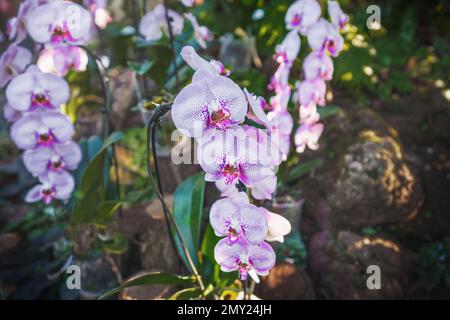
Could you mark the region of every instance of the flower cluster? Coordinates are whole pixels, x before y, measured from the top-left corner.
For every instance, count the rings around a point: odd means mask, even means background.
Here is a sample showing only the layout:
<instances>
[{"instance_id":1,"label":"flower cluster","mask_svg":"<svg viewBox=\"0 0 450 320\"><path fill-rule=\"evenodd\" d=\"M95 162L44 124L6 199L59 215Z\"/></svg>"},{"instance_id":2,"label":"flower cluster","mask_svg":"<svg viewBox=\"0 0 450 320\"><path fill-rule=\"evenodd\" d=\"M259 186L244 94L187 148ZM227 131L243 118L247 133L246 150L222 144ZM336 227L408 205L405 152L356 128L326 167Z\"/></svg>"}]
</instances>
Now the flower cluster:
<instances>
[{"instance_id":1,"label":"flower cluster","mask_svg":"<svg viewBox=\"0 0 450 320\"><path fill-rule=\"evenodd\" d=\"M195 70L191 84L182 89L173 102L172 111L172 118L179 131L185 135L196 138L198 143L197 156L200 165L206 174L205 179L214 183L222 193L223 198L214 203L210 212L210 222L216 234L225 238L216 245L215 256L223 271L227 272L239 270L240 279L245 280L249 274L255 281L259 281L257 275L267 275L275 262L275 255L271 246L264 240L275 240L282 241L284 235L290 232L290 225L287 220L264 209L251 204L246 193L238 191L238 186L245 185L255 199L270 199L275 190L277 178L275 174L275 167L281 163L282 157L277 139L268 131L242 124L247 116L265 125L269 125L269 120L263 110L266 104L264 100L249 93L246 89L242 90L237 84L227 77L230 73L220 62L213 60L209 62L200 57L192 47L186 46L181 50L181 55L188 65Z\"/></svg>"},{"instance_id":2,"label":"flower cluster","mask_svg":"<svg viewBox=\"0 0 450 320\"><path fill-rule=\"evenodd\" d=\"M143 35L146 41L155 41L160 39L164 34L169 35L169 31L167 17L169 17L171 33L174 36L180 35L183 31L184 23L183 17L175 11L167 8L162 4L158 4L150 11L143 16L139 24L139 31L141 35ZM205 26L199 25L199 24L196 18L192 13L188 12L183 15L191 23L194 33L194 38L201 48L206 48L207 42L213 40L213 36L209 29ZM194 6L194 1L182 1L183 5L190 7Z\"/></svg>"},{"instance_id":3,"label":"flower cluster","mask_svg":"<svg viewBox=\"0 0 450 320\"><path fill-rule=\"evenodd\" d=\"M303 63L304 80L297 86L297 100L300 105L299 110L300 125L295 134L295 143L297 152L301 153L307 147L313 150L318 149L318 141L324 128L319 122L320 118L316 107L325 105L326 87L325 81L331 80L333 73L333 63L330 56L336 57L343 48L343 39L339 33L339 29L343 28L348 21L348 15L344 14L336 1L328 1L328 12L331 18L331 23L321 17L321 8L317 0L298 0L293 3L287 11L285 18L286 28L290 30L280 45L276 46L275 60L280 64L269 84L269 89L274 90L276 94L271 100L271 107L274 113L269 115L274 128L281 128L280 123L284 123L286 146L283 150L286 157L290 144L290 136L293 126L293 121L285 109L292 93L288 82L290 70L300 50L302 35L307 37L307 41L312 51L305 59Z\"/></svg>"},{"instance_id":4,"label":"flower cluster","mask_svg":"<svg viewBox=\"0 0 450 320\"><path fill-rule=\"evenodd\" d=\"M47 54L50 49L58 75L65 75L68 69L79 65L80 57L77 45L84 44L90 36L91 16L89 12L76 3L65 1L26 0L21 3L18 14L8 22L8 37L13 42L0 58L0 68L2 76L1 86L7 85L5 92L7 103L4 107L4 116L11 125L10 132L11 138L19 149L24 150L23 161L28 171L39 180L39 184L33 187L24 198L28 202L44 201L47 205L55 199L68 200L74 189L74 179L68 171L76 169L81 159L81 151L78 145L71 140L75 130L69 118L60 111L61 105L67 103L70 97L70 88L66 81L57 75L43 72L35 65L30 65L33 56L30 51L18 45L29 35L36 43L43 44L47 48L40 54Z\"/></svg>"}]
</instances>

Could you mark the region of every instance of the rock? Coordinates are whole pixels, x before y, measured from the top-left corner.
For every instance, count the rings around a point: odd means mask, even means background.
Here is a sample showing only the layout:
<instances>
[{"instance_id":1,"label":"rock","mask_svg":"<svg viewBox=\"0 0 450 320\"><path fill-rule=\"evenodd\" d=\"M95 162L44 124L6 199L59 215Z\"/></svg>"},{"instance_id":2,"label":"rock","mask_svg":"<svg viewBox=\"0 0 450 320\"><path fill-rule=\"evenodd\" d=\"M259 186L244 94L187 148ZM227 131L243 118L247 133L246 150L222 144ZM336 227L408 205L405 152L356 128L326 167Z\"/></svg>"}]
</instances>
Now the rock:
<instances>
[{"instance_id":1,"label":"rock","mask_svg":"<svg viewBox=\"0 0 450 320\"><path fill-rule=\"evenodd\" d=\"M22 241L22 237L17 233L3 233L5 234L0 234L0 256L8 252L17 248Z\"/></svg>"},{"instance_id":2,"label":"rock","mask_svg":"<svg viewBox=\"0 0 450 320\"><path fill-rule=\"evenodd\" d=\"M82 299L88 299L86 300L97 299L107 288L112 288L118 285L118 280L114 264L112 259L103 254L90 259L75 259L72 264L79 266L81 274L81 286L80 295Z\"/></svg>"},{"instance_id":3,"label":"rock","mask_svg":"<svg viewBox=\"0 0 450 320\"><path fill-rule=\"evenodd\" d=\"M316 297L313 284L306 271L300 269L294 265L286 262L283 262L278 264L271 270L270 275L262 279L261 284L257 285L255 295L263 299L278 300L295 300L314 299Z\"/></svg>"},{"instance_id":4,"label":"rock","mask_svg":"<svg viewBox=\"0 0 450 320\"><path fill-rule=\"evenodd\" d=\"M421 186L416 175L405 160L400 146L392 136L384 135L370 129L361 131L356 142L349 147L340 160L339 176L333 186L328 198L328 203L330 207L330 223L337 227L361 228L369 225L372 226L412 219L417 215L423 202L423 196Z\"/></svg>"},{"instance_id":5,"label":"rock","mask_svg":"<svg viewBox=\"0 0 450 320\"><path fill-rule=\"evenodd\" d=\"M130 208L123 210L122 217L117 217L120 230L128 241L137 245L138 254L140 262L140 269L149 270L157 269L175 273L180 270L180 262L177 253L174 251L162 208L158 200L154 200L149 202L134 205ZM172 196L168 196L165 201L170 209L172 206ZM122 265L127 263L122 260Z\"/></svg>"},{"instance_id":6,"label":"rock","mask_svg":"<svg viewBox=\"0 0 450 320\"><path fill-rule=\"evenodd\" d=\"M342 112L326 123L326 130L321 143L321 149L313 157L325 159L322 166L316 170L317 174L313 177L306 177L300 180L299 185L305 200L305 219L313 217L319 229L326 229L334 231L346 228L355 231L359 231L365 227L400 222L416 218L423 204L423 193L420 180L415 169L408 160L402 146L399 141L395 130L391 127L375 112L365 109L348 112Z\"/></svg>"},{"instance_id":7,"label":"rock","mask_svg":"<svg viewBox=\"0 0 450 320\"><path fill-rule=\"evenodd\" d=\"M395 299L404 298L409 284L412 270L412 262L413 254L401 247L399 243L386 238L362 236L348 231L339 231L336 237L325 231L320 231L312 237L309 245L310 261L310 268L313 274L313 278L318 287L318 294L327 299ZM369 290L367 286L367 279L373 273L367 274L367 268L371 265L379 266L381 271L381 288Z\"/></svg>"}]
</instances>

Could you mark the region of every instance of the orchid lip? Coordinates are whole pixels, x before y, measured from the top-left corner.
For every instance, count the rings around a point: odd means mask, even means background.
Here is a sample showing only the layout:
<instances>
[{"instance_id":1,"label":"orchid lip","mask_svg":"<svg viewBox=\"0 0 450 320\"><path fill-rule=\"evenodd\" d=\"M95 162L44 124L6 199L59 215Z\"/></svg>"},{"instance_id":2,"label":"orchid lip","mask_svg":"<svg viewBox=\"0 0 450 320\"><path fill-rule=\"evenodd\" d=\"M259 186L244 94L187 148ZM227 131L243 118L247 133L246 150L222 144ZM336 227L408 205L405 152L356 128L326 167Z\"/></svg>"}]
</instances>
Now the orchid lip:
<instances>
[{"instance_id":1,"label":"orchid lip","mask_svg":"<svg viewBox=\"0 0 450 320\"><path fill-rule=\"evenodd\" d=\"M48 188L43 188L41 191L41 197L45 204L47 204L51 203L54 198L55 198L56 192L54 188L52 187L46 187Z\"/></svg>"},{"instance_id":2,"label":"orchid lip","mask_svg":"<svg viewBox=\"0 0 450 320\"><path fill-rule=\"evenodd\" d=\"M35 108L38 107L51 107L50 100L47 94L39 93L37 94L33 94L31 100L31 106Z\"/></svg>"},{"instance_id":3,"label":"orchid lip","mask_svg":"<svg viewBox=\"0 0 450 320\"><path fill-rule=\"evenodd\" d=\"M37 144L47 146L53 144L56 139L50 130L46 132L38 132L37 135Z\"/></svg>"},{"instance_id":4,"label":"orchid lip","mask_svg":"<svg viewBox=\"0 0 450 320\"><path fill-rule=\"evenodd\" d=\"M299 14L295 14L292 20L291 21L292 26L296 26L300 25L302 20L302 16Z\"/></svg>"},{"instance_id":5,"label":"orchid lip","mask_svg":"<svg viewBox=\"0 0 450 320\"><path fill-rule=\"evenodd\" d=\"M73 41L75 40L72 36L67 26L68 25L65 21L62 26L59 25L53 28L52 32L51 39L52 44L57 44L61 42L68 41Z\"/></svg>"}]
</instances>

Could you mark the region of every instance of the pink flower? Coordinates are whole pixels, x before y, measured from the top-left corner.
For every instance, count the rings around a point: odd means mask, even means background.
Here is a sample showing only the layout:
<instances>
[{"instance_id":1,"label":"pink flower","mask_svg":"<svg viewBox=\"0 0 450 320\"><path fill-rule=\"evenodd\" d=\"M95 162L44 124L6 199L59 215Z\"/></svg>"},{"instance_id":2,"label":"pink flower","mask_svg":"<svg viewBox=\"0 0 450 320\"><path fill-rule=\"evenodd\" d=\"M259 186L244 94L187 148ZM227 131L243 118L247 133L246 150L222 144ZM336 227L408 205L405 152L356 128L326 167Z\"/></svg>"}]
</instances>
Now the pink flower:
<instances>
[{"instance_id":1,"label":"pink flower","mask_svg":"<svg viewBox=\"0 0 450 320\"><path fill-rule=\"evenodd\" d=\"M202 138L199 142L197 153L197 157L200 165L206 173L205 179L208 181L215 181L222 180L224 184L231 185L239 181L248 187L253 187L255 184L269 176L273 175L273 164L275 160L273 156L278 154L278 149L276 149L269 139L265 138L266 143L261 142L242 127L236 126L225 131L217 130L214 133L206 142Z\"/></svg>"},{"instance_id":2,"label":"pink flower","mask_svg":"<svg viewBox=\"0 0 450 320\"><path fill-rule=\"evenodd\" d=\"M26 0L21 2L19 7L17 16L10 19L7 23L7 31L8 38L16 43L21 43L26 37L27 33L26 24L26 20L32 11L38 6L42 4L47 1Z\"/></svg>"},{"instance_id":3,"label":"pink flower","mask_svg":"<svg viewBox=\"0 0 450 320\"><path fill-rule=\"evenodd\" d=\"M42 200L46 204L50 204L54 199L63 200L68 200L70 197L75 185L73 177L69 173L65 171L59 172L53 172L51 171L44 175L39 178L41 184L35 186L26 194L25 201L30 203L35 202Z\"/></svg>"},{"instance_id":4,"label":"pink flower","mask_svg":"<svg viewBox=\"0 0 450 320\"><path fill-rule=\"evenodd\" d=\"M101 29L104 29L112 20L112 16L111 18L110 14L106 8L107 8L107 0L84 0L83 2L84 6L88 7L91 12L93 15L95 24Z\"/></svg>"},{"instance_id":5,"label":"pink flower","mask_svg":"<svg viewBox=\"0 0 450 320\"><path fill-rule=\"evenodd\" d=\"M275 60L279 63L283 63L293 62L297 57L300 50L301 45L301 41L300 37L296 31L292 30L287 34L282 43L276 46L276 53Z\"/></svg>"},{"instance_id":6,"label":"pink flower","mask_svg":"<svg viewBox=\"0 0 450 320\"><path fill-rule=\"evenodd\" d=\"M69 141L74 133L74 128L67 116L57 112L47 111L35 112L34 112L25 115L13 124L11 128L11 137L15 144L21 149L28 150L40 146L51 146L57 143Z\"/></svg>"},{"instance_id":7,"label":"pink flower","mask_svg":"<svg viewBox=\"0 0 450 320\"><path fill-rule=\"evenodd\" d=\"M267 107L267 103L263 97L258 97L253 94L251 94L245 87L244 89L244 93L249 103L251 109L253 113L248 115L249 118L258 123L267 127L269 127L270 123L266 115L263 110Z\"/></svg>"},{"instance_id":8,"label":"pink flower","mask_svg":"<svg viewBox=\"0 0 450 320\"><path fill-rule=\"evenodd\" d=\"M328 52L331 56L336 57L343 48L343 39L338 30L335 26L323 18L321 19L309 28L307 36L310 47L315 51L322 52Z\"/></svg>"},{"instance_id":9,"label":"pink flower","mask_svg":"<svg viewBox=\"0 0 450 320\"><path fill-rule=\"evenodd\" d=\"M64 79L54 75L43 73L34 65L33 65L28 68L26 72L18 76L12 80L6 89L6 97L10 106L18 111L23 112L39 109L58 109L60 105L66 103L70 96L70 92L68 84Z\"/></svg>"},{"instance_id":10,"label":"pink flower","mask_svg":"<svg viewBox=\"0 0 450 320\"><path fill-rule=\"evenodd\" d=\"M222 239L217 244L214 250L215 259L221 266L222 271L227 272L238 271L240 280L246 280L249 274L255 282L259 283L258 275L264 276L268 275L270 269L274 266L276 258L273 250L271 246L265 242L261 242L260 244L251 244L243 240L238 241L230 245L227 239Z\"/></svg>"},{"instance_id":11,"label":"pink flower","mask_svg":"<svg viewBox=\"0 0 450 320\"><path fill-rule=\"evenodd\" d=\"M190 7L194 6L195 2L195 0L180 0L181 3L186 7Z\"/></svg>"},{"instance_id":12,"label":"pink flower","mask_svg":"<svg viewBox=\"0 0 450 320\"><path fill-rule=\"evenodd\" d=\"M334 69L332 60L329 56L323 53L312 51L305 59L303 65L303 69L306 79L311 80L318 79L327 80L327 81L332 79Z\"/></svg>"},{"instance_id":13,"label":"pink flower","mask_svg":"<svg viewBox=\"0 0 450 320\"><path fill-rule=\"evenodd\" d=\"M8 82L16 76L24 71L28 64L30 64L32 59L32 54L28 49L12 44L4 51L0 58L0 88L4 87Z\"/></svg>"},{"instance_id":14,"label":"pink flower","mask_svg":"<svg viewBox=\"0 0 450 320\"><path fill-rule=\"evenodd\" d=\"M209 29L205 26L200 26L197 21L196 17L191 13L185 13L184 16L191 22L194 32L194 37L197 42L202 48L206 48L207 46L206 42L209 41L213 40L213 36Z\"/></svg>"},{"instance_id":15,"label":"pink flower","mask_svg":"<svg viewBox=\"0 0 450 320\"><path fill-rule=\"evenodd\" d=\"M78 166L81 160L82 155L81 150L77 143L70 141L63 143L57 143L50 146L41 146L30 150L26 150L23 156L24 164L28 171L37 176L41 175L49 170L59 172L63 170L75 170Z\"/></svg>"},{"instance_id":16,"label":"pink flower","mask_svg":"<svg viewBox=\"0 0 450 320\"><path fill-rule=\"evenodd\" d=\"M210 75L202 71L197 71L193 82L181 90L174 100L172 108L172 117L177 129L187 136L199 138L204 132L212 129L218 129L223 130L244 121L248 108L246 99L241 89L230 79L223 76L215 75ZM204 74L202 76L199 72Z\"/></svg>"},{"instance_id":17,"label":"pink flower","mask_svg":"<svg viewBox=\"0 0 450 320\"><path fill-rule=\"evenodd\" d=\"M275 111L278 110L282 111L287 110L287 108L291 95L291 88L287 85L283 87L279 87L277 91L275 96L271 97L270 102L270 106L271 110Z\"/></svg>"},{"instance_id":18,"label":"pink flower","mask_svg":"<svg viewBox=\"0 0 450 320\"><path fill-rule=\"evenodd\" d=\"M71 44L84 44L88 39L90 35L91 20L91 16L88 11L79 5L73 2L59 1L55 1L38 7L28 16L26 23L28 32L33 39L39 43L50 43L54 45L64 42Z\"/></svg>"},{"instance_id":19,"label":"pink flower","mask_svg":"<svg viewBox=\"0 0 450 320\"><path fill-rule=\"evenodd\" d=\"M8 104L8 103L4 105L3 112L4 118L9 122L14 122L21 118L22 117L22 113L14 109Z\"/></svg>"},{"instance_id":20,"label":"pink flower","mask_svg":"<svg viewBox=\"0 0 450 320\"><path fill-rule=\"evenodd\" d=\"M326 86L325 82L321 79L314 80L306 80L302 81L298 87L298 97L300 104L301 104L307 107L311 105L324 105L326 101L325 98L326 90Z\"/></svg>"},{"instance_id":21,"label":"pink flower","mask_svg":"<svg viewBox=\"0 0 450 320\"><path fill-rule=\"evenodd\" d=\"M319 146L318 141L322 133L324 128L323 124L319 123L305 124L301 124L297 131L295 135L295 140L296 150L299 154L305 151L306 146L312 150L317 150Z\"/></svg>"},{"instance_id":22,"label":"pink flower","mask_svg":"<svg viewBox=\"0 0 450 320\"><path fill-rule=\"evenodd\" d=\"M330 1L332 0L328 1L328 12L331 18L333 24L338 28L343 29L348 22L349 20L349 16L343 12L339 5L340 4L336 1Z\"/></svg>"},{"instance_id":23,"label":"pink flower","mask_svg":"<svg viewBox=\"0 0 450 320\"><path fill-rule=\"evenodd\" d=\"M166 20L165 9L164 5L159 4L154 7L154 9L146 13L142 18L139 24L139 31L144 37L146 41L152 41L159 40L163 36L163 32L168 34L168 25ZM182 33L183 26L184 22L182 16L176 12L168 8L168 14L171 21L170 23L173 35L178 35Z\"/></svg>"},{"instance_id":24,"label":"pink flower","mask_svg":"<svg viewBox=\"0 0 450 320\"><path fill-rule=\"evenodd\" d=\"M265 215L266 220L268 224L268 233L265 240L268 241L277 241L283 243L284 241L284 236L290 233L291 229L291 225L289 221L281 215L271 212L267 209L263 208Z\"/></svg>"},{"instance_id":25,"label":"pink flower","mask_svg":"<svg viewBox=\"0 0 450 320\"><path fill-rule=\"evenodd\" d=\"M268 176L262 180L255 184L251 190L251 195L256 199L261 200L268 199L266 200L271 200L274 193L276 189L277 183L277 176L274 174Z\"/></svg>"},{"instance_id":26,"label":"pink flower","mask_svg":"<svg viewBox=\"0 0 450 320\"><path fill-rule=\"evenodd\" d=\"M85 71L87 67L88 61L88 56L84 50L75 46L59 45L55 47L43 50L38 58L37 65L42 72L47 73L53 73L59 76L64 76L69 70L80 71Z\"/></svg>"},{"instance_id":27,"label":"pink flower","mask_svg":"<svg viewBox=\"0 0 450 320\"><path fill-rule=\"evenodd\" d=\"M293 3L288 9L285 18L286 28L289 30L295 30L305 35L308 29L308 28L316 22L319 18L321 14L321 8L316 0L298 0Z\"/></svg>"},{"instance_id":28,"label":"pink flower","mask_svg":"<svg viewBox=\"0 0 450 320\"><path fill-rule=\"evenodd\" d=\"M216 235L220 237L224 236L228 237L228 243L231 244L241 239L245 239L251 243L256 244L264 240L267 234L267 224L263 210L249 203L247 197L247 201L239 201L240 198L234 197L236 198L223 198L216 201L212 206L210 212L210 222L214 230Z\"/></svg>"},{"instance_id":29,"label":"pink flower","mask_svg":"<svg viewBox=\"0 0 450 320\"><path fill-rule=\"evenodd\" d=\"M271 124L270 129L272 137L278 141L278 148L282 156L282 160L286 160L290 150L291 146L291 134L293 129L294 121L290 113L286 110L277 110L268 113L268 118Z\"/></svg>"},{"instance_id":30,"label":"pink flower","mask_svg":"<svg viewBox=\"0 0 450 320\"><path fill-rule=\"evenodd\" d=\"M221 62L215 60L207 61L198 55L194 48L191 46L184 46L181 51L180 54L185 62L193 69L196 71L203 71L209 74L214 75L218 75L229 76L231 72L225 68Z\"/></svg>"},{"instance_id":31,"label":"pink flower","mask_svg":"<svg viewBox=\"0 0 450 320\"><path fill-rule=\"evenodd\" d=\"M292 65L292 64L288 62L289 63L280 63L279 66L276 71L272 77L270 82L268 86L268 89L274 91L280 91L287 87L289 85L288 81L290 72Z\"/></svg>"}]
</instances>

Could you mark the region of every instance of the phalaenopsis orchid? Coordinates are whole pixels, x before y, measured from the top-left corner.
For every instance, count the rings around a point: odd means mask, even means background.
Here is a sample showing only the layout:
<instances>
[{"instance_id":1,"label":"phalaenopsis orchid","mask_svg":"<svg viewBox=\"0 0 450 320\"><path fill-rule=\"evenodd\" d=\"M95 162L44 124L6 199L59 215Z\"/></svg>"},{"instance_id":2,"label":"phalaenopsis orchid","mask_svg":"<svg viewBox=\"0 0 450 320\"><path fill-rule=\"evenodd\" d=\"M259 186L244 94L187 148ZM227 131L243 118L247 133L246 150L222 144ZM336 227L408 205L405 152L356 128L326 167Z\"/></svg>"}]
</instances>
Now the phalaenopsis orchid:
<instances>
[{"instance_id":1,"label":"phalaenopsis orchid","mask_svg":"<svg viewBox=\"0 0 450 320\"><path fill-rule=\"evenodd\" d=\"M4 108L4 116L11 125L10 132L11 138L18 148L24 151L23 161L29 172L39 180L39 184L32 188L25 197L26 202L44 201L47 205L56 199L64 201L69 199L74 189L75 181L68 171L76 169L81 160L81 151L79 146L71 140L74 133L74 126L67 116L61 112L61 105L67 103L70 97L70 90L65 78L60 78L70 69L82 69L82 50L76 46L85 44L90 37L91 17L88 11L76 3L65 1L48 1L28 0L21 3L17 17L11 19L8 23L8 38L14 41L0 57L1 86L7 85L5 92L7 103ZM35 42L47 47L40 54L38 66L31 64L32 54L29 50L17 45L29 35ZM42 61L46 57L52 61L53 69L47 71ZM44 72L53 71L56 75Z\"/></svg>"},{"instance_id":2,"label":"phalaenopsis orchid","mask_svg":"<svg viewBox=\"0 0 450 320\"><path fill-rule=\"evenodd\" d=\"M266 275L275 263L275 253L269 244L264 241L283 241L283 236L290 232L290 225L287 220L251 203L247 194L239 191L239 186L246 186L254 199L271 199L276 187L276 177L275 170L282 160L282 154L280 146L280 130L270 127L271 122L263 110L266 106L265 100L242 89L222 71L222 64L215 61L209 62L200 57L193 48L188 46L182 49L181 54L184 59L195 71L191 84L182 89L173 102L172 117L177 128L185 135L196 138L198 143L197 156L199 163L206 174L205 180L215 182L223 197L214 203L210 212L210 222L217 236L226 237L217 244L215 250L215 257L224 272L239 271L239 278L246 281L248 274L258 283L258 275ZM246 116L254 119L270 130L243 125Z\"/></svg>"},{"instance_id":3,"label":"phalaenopsis orchid","mask_svg":"<svg viewBox=\"0 0 450 320\"><path fill-rule=\"evenodd\" d=\"M285 122L293 123L292 117L286 112L287 104L290 98L291 90L288 81L291 67L300 50L301 35L306 36L308 44L312 50L303 62L303 71L304 79L297 87L297 101L299 105L299 113L300 125L295 134L295 144L297 152L304 152L306 147L314 150L319 147L318 141L324 129L323 124L319 123L320 117L317 111L317 106L323 106L326 102L326 82L332 79L333 71L333 63L330 56L336 57L343 48L343 39L339 33L348 21L348 15L344 14L336 1L328 1L328 13L331 18L332 23L321 17L321 8L317 0L297 0L290 6L285 16L286 28L290 30L280 45L276 47L275 60L280 64L269 84L269 89L275 90L275 96L271 98L271 107L273 111L269 115L272 123L280 123L279 117L283 117ZM291 131L286 129L283 133L284 143L283 153L285 160L289 151ZM292 130L293 126L287 126Z\"/></svg>"}]
</instances>

